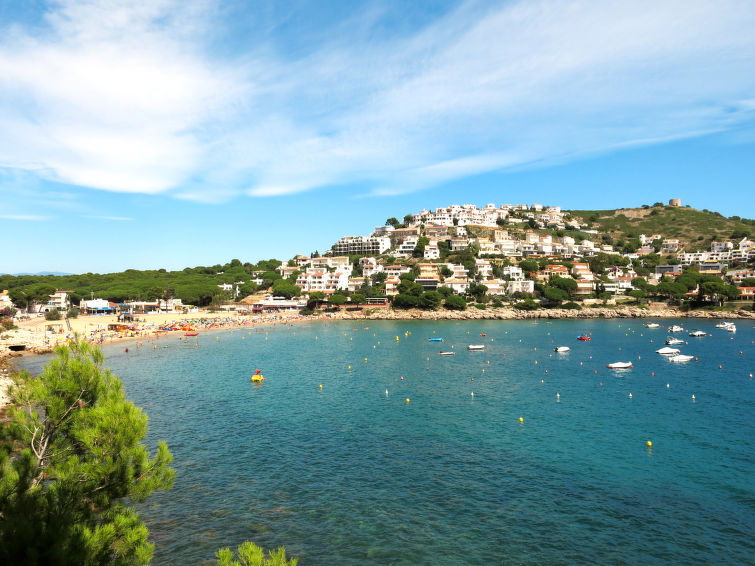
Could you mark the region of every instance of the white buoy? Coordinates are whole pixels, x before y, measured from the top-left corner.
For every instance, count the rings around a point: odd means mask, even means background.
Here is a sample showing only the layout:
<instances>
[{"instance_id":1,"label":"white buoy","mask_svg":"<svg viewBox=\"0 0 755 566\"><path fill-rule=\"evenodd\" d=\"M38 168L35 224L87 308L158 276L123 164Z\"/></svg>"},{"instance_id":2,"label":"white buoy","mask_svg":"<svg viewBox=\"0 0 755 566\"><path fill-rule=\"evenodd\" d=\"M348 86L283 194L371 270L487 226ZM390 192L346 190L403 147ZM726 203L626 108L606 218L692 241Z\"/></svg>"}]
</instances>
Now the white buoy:
<instances>
[{"instance_id":1,"label":"white buoy","mask_svg":"<svg viewBox=\"0 0 755 566\"><path fill-rule=\"evenodd\" d=\"M385 395L388 396L389 394L388 389L385 390Z\"/></svg>"},{"instance_id":2,"label":"white buoy","mask_svg":"<svg viewBox=\"0 0 755 566\"><path fill-rule=\"evenodd\" d=\"M667 383L666 386L667 389L670 388L670 384Z\"/></svg>"},{"instance_id":3,"label":"white buoy","mask_svg":"<svg viewBox=\"0 0 755 566\"><path fill-rule=\"evenodd\" d=\"M474 397L474 392L471 392L471 396Z\"/></svg>"},{"instance_id":4,"label":"white buoy","mask_svg":"<svg viewBox=\"0 0 755 566\"><path fill-rule=\"evenodd\" d=\"M631 398L632 398L632 393L629 393L628 397Z\"/></svg>"},{"instance_id":5,"label":"white buoy","mask_svg":"<svg viewBox=\"0 0 755 566\"><path fill-rule=\"evenodd\" d=\"M560 393L557 393L557 399L560 400Z\"/></svg>"},{"instance_id":6,"label":"white buoy","mask_svg":"<svg viewBox=\"0 0 755 566\"><path fill-rule=\"evenodd\" d=\"M693 394L691 398L693 402L694 401L696 400L696 399L695 395Z\"/></svg>"}]
</instances>

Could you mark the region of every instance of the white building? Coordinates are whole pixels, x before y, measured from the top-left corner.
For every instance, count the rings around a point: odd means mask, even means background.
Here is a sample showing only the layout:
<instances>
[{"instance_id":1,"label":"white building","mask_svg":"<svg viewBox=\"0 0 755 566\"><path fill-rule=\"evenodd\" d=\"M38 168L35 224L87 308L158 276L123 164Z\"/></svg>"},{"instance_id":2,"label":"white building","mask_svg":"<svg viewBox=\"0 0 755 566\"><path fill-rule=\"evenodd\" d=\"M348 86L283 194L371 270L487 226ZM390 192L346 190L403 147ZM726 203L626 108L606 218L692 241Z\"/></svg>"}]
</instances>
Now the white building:
<instances>
[{"instance_id":1,"label":"white building","mask_svg":"<svg viewBox=\"0 0 755 566\"><path fill-rule=\"evenodd\" d=\"M386 236L364 237L366 236L344 236L332 247L333 253L341 255L380 255L391 247L390 237Z\"/></svg>"},{"instance_id":2,"label":"white building","mask_svg":"<svg viewBox=\"0 0 755 566\"><path fill-rule=\"evenodd\" d=\"M352 271L336 271L332 272L325 270L310 267L303 273L298 276L295 284L305 292L317 292L332 293L338 290L347 290L349 285L349 277Z\"/></svg>"}]
</instances>

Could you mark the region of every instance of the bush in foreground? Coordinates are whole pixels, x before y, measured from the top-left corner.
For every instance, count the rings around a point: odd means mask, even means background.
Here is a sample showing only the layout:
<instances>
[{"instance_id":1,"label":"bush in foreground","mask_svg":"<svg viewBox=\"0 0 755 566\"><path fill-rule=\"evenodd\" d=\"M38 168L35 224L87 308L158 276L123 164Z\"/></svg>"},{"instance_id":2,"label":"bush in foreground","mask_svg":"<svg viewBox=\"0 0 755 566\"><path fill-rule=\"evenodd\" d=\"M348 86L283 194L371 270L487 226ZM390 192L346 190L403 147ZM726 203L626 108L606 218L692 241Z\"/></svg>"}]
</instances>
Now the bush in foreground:
<instances>
[{"instance_id":1,"label":"bush in foreground","mask_svg":"<svg viewBox=\"0 0 755 566\"><path fill-rule=\"evenodd\" d=\"M0 564L42 564L75 565L122 564L134 565L149 564L154 546L147 541L148 531L136 512L124 502L143 501L153 490L171 488L175 472L169 467L172 457L165 443L161 442L153 459L142 442L147 432L147 416L126 399L120 380L102 367L104 357L101 351L85 342L76 341L55 349L57 355L35 379L27 372L18 373L11 391L13 406L1 430L0 457Z\"/></svg>"},{"instance_id":2,"label":"bush in foreground","mask_svg":"<svg viewBox=\"0 0 755 566\"><path fill-rule=\"evenodd\" d=\"M248 541L241 544L238 548L235 556L233 551L229 548L225 548L221 549L216 552L217 566L297 566L298 562L297 558L286 559L286 554L285 547L280 547L275 551L271 551L267 557L266 557L262 548Z\"/></svg>"}]
</instances>

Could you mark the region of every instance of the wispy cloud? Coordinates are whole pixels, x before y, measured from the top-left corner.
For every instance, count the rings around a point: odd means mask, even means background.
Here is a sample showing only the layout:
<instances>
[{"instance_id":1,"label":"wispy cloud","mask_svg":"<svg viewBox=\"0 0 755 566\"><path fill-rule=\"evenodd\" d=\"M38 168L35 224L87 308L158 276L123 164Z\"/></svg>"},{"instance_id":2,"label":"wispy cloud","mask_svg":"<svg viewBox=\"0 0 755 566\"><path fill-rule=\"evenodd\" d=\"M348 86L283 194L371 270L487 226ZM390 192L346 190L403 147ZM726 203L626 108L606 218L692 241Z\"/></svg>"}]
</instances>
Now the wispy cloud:
<instances>
[{"instance_id":1,"label":"wispy cloud","mask_svg":"<svg viewBox=\"0 0 755 566\"><path fill-rule=\"evenodd\" d=\"M48 220L49 218L45 216L39 215L17 214L0 214L0 219L18 221L35 221L35 222Z\"/></svg>"},{"instance_id":2,"label":"wispy cloud","mask_svg":"<svg viewBox=\"0 0 755 566\"><path fill-rule=\"evenodd\" d=\"M144 4L68 0L46 15L45 32L7 27L0 48L0 165L71 184L113 191L172 194L180 198L211 202L230 199L235 195L276 196L336 185L372 187L370 194L385 195L414 191L484 172L573 160L588 155L741 127L754 121L755 12L750 2L568 2L524 1L487 5L470 2L408 31L385 32L384 14L373 9L315 35L307 51L288 52L274 22L263 33L234 36L232 54L212 51L213 28L227 24L215 3L162 0Z\"/></svg>"}]
</instances>

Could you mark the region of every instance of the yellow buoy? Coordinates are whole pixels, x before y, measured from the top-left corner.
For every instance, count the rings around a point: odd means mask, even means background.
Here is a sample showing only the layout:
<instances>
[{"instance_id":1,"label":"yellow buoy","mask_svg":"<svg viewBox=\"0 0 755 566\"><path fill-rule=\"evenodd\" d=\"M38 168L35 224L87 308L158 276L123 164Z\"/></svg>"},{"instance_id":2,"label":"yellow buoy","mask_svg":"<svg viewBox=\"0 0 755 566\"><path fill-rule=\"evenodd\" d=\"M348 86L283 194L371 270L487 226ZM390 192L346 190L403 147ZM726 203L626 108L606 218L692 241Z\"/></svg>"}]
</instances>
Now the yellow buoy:
<instances>
[{"instance_id":1,"label":"yellow buoy","mask_svg":"<svg viewBox=\"0 0 755 566\"><path fill-rule=\"evenodd\" d=\"M522 423L523 423L523 417L519 417L519 422Z\"/></svg>"},{"instance_id":2,"label":"yellow buoy","mask_svg":"<svg viewBox=\"0 0 755 566\"><path fill-rule=\"evenodd\" d=\"M319 386L319 389L323 390L321 389L323 389L323 385L321 383Z\"/></svg>"},{"instance_id":3,"label":"yellow buoy","mask_svg":"<svg viewBox=\"0 0 755 566\"><path fill-rule=\"evenodd\" d=\"M406 398L405 402L408 404L409 402L410 404L410 398Z\"/></svg>"},{"instance_id":4,"label":"yellow buoy","mask_svg":"<svg viewBox=\"0 0 755 566\"><path fill-rule=\"evenodd\" d=\"M399 342L397 341L399 341L399 337L397 335L395 338L395 341Z\"/></svg>"},{"instance_id":5,"label":"yellow buoy","mask_svg":"<svg viewBox=\"0 0 755 566\"><path fill-rule=\"evenodd\" d=\"M646 445L648 448L652 447L652 443L649 439L646 444Z\"/></svg>"},{"instance_id":6,"label":"yellow buoy","mask_svg":"<svg viewBox=\"0 0 755 566\"><path fill-rule=\"evenodd\" d=\"M351 367L349 364L347 368L348 369L349 369L350 371Z\"/></svg>"},{"instance_id":7,"label":"yellow buoy","mask_svg":"<svg viewBox=\"0 0 755 566\"><path fill-rule=\"evenodd\" d=\"M367 356L366 358L365 356L364 361L367 362L368 360Z\"/></svg>"}]
</instances>

